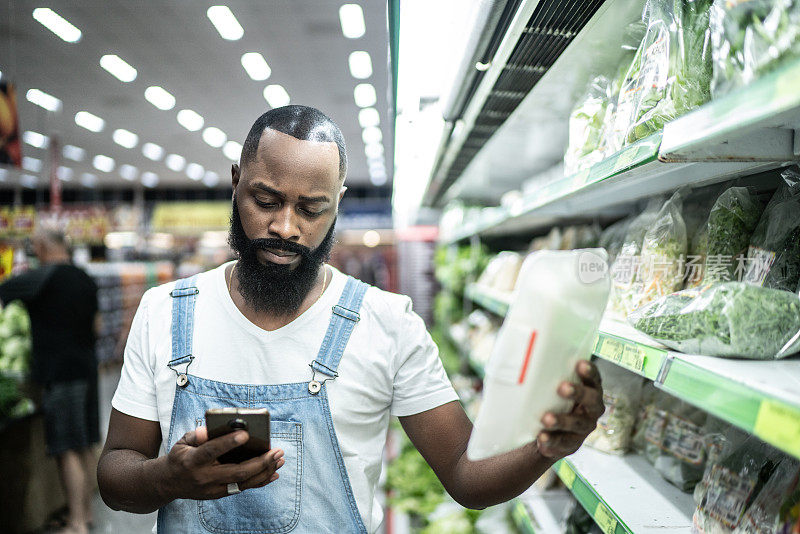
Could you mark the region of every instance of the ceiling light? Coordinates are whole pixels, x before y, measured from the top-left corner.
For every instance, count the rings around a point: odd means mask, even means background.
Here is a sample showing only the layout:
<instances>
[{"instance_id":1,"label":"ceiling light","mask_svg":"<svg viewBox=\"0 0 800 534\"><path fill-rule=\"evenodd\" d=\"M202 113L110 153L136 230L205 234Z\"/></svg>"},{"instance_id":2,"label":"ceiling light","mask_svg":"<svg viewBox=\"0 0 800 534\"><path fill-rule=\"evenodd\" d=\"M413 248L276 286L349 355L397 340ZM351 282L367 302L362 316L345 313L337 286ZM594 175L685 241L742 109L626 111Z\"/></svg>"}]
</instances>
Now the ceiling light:
<instances>
[{"instance_id":1,"label":"ceiling light","mask_svg":"<svg viewBox=\"0 0 800 534\"><path fill-rule=\"evenodd\" d=\"M185 158L179 155L175 154L170 154L166 157L165 162L166 166L171 170L178 172L182 171L184 169L186 162Z\"/></svg>"},{"instance_id":2,"label":"ceiling light","mask_svg":"<svg viewBox=\"0 0 800 534\"><path fill-rule=\"evenodd\" d=\"M357 4L345 4L340 7L339 12L340 21L343 34L346 38L354 39L362 37L365 32L365 23L362 8Z\"/></svg>"},{"instance_id":3,"label":"ceiling light","mask_svg":"<svg viewBox=\"0 0 800 534\"><path fill-rule=\"evenodd\" d=\"M364 79L369 78L372 74L372 65L370 55L365 51L353 51L349 57L349 67L352 76L358 79Z\"/></svg>"},{"instance_id":4,"label":"ceiling light","mask_svg":"<svg viewBox=\"0 0 800 534\"><path fill-rule=\"evenodd\" d=\"M68 167L62 166L58 166L56 173L57 177L62 181L71 181L72 177L73 177L74 173L73 169Z\"/></svg>"},{"instance_id":5,"label":"ceiling light","mask_svg":"<svg viewBox=\"0 0 800 534\"><path fill-rule=\"evenodd\" d=\"M362 139L365 144L381 143L382 139L382 133L379 127L371 127L365 128L362 132Z\"/></svg>"},{"instance_id":6,"label":"ceiling light","mask_svg":"<svg viewBox=\"0 0 800 534\"><path fill-rule=\"evenodd\" d=\"M195 181L199 180L203 177L205 173L205 169L200 165L196 163L190 163L186 168L186 175L191 179Z\"/></svg>"},{"instance_id":7,"label":"ceiling light","mask_svg":"<svg viewBox=\"0 0 800 534\"><path fill-rule=\"evenodd\" d=\"M26 188L34 189L38 182L38 177L34 175L26 174L21 174L19 180L19 184Z\"/></svg>"},{"instance_id":8,"label":"ceiling light","mask_svg":"<svg viewBox=\"0 0 800 534\"><path fill-rule=\"evenodd\" d=\"M178 112L177 117L178 123L188 130L191 131L197 131L202 128L204 121L203 117L194 111L189 109L185 109Z\"/></svg>"},{"instance_id":9,"label":"ceiling light","mask_svg":"<svg viewBox=\"0 0 800 534\"><path fill-rule=\"evenodd\" d=\"M387 177L385 173L381 175L370 176L370 180L372 184L379 187L380 186L385 185L387 181Z\"/></svg>"},{"instance_id":10,"label":"ceiling light","mask_svg":"<svg viewBox=\"0 0 800 534\"><path fill-rule=\"evenodd\" d=\"M263 95L265 99L272 108L282 107L288 105L290 102L290 97L286 90L280 84L273 84L268 86L263 90Z\"/></svg>"},{"instance_id":11,"label":"ceiling light","mask_svg":"<svg viewBox=\"0 0 800 534\"><path fill-rule=\"evenodd\" d=\"M362 128L373 127L380 125L380 119L378 111L372 107L360 109L358 117L359 123Z\"/></svg>"},{"instance_id":12,"label":"ceiling light","mask_svg":"<svg viewBox=\"0 0 800 534\"><path fill-rule=\"evenodd\" d=\"M383 162L378 162L374 163L370 163L369 166L369 170L370 174L378 174L383 173L384 175L386 171Z\"/></svg>"},{"instance_id":13,"label":"ceiling light","mask_svg":"<svg viewBox=\"0 0 800 534\"><path fill-rule=\"evenodd\" d=\"M128 164L120 165L119 172L120 176L124 179L130 181L134 180L138 174L138 169L133 166Z\"/></svg>"},{"instance_id":14,"label":"ceiling light","mask_svg":"<svg viewBox=\"0 0 800 534\"><path fill-rule=\"evenodd\" d=\"M242 55L241 59L241 63L249 76L256 81L262 81L267 79L271 74L271 69L262 55L256 52L250 52Z\"/></svg>"},{"instance_id":15,"label":"ceiling light","mask_svg":"<svg viewBox=\"0 0 800 534\"><path fill-rule=\"evenodd\" d=\"M222 38L228 40L239 40L243 35L243 29L234 15L228 7L223 5L210 6L207 11L207 15L210 20L219 33Z\"/></svg>"},{"instance_id":16,"label":"ceiling light","mask_svg":"<svg viewBox=\"0 0 800 534\"><path fill-rule=\"evenodd\" d=\"M49 8L35 8L32 13L33 18L66 42L74 43L81 39L81 31L65 19Z\"/></svg>"},{"instance_id":17,"label":"ceiling light","mask_svg":"<svg viewBox=\"0 0 800 534\"><path fill-rule=\"evenodd\" d=\"M385 165L384 160L383 154L380 154L375 157L369 157L367 158L367 162L368 166L383 165L381 166Z\"/></svg>"},{"instance_id":18,"label":"ceiling light","mask_svg":"<svg viewBox=\"0 0 800 534\"><path fill-rule=\"evenodd\" d=\"M142 152L144 156L151 160L155 161L159 161L164 155L164 149L160 146L153 143L145 143L142 147Z\"/></svg>"},{"instance_id":19,"label":"ceiling light","mask_svg":"<svg viewBox=\"0 0 800 534\"><path fill-rule=\"evenodd\" d=\"M22 168L30 172L40 172L42 167L42 161L38 159L31 157L22 157Z\"/></svg>"},{"instance_id":20,"label":"ceiling light","mask_svg":"<svg viewBox=\"0 0 800 534\"><path fill-rule=\"evenodd\" d=\"M209 127L204 130L202 136L203 140L212 147L219 148L223 146L227 140L227 135L223 131L218 128L214 127Z\"/></svg>"},{"instance_id":21,"label":"ceiling light","mask_svg":"<svg viewBox=\"0 0 800 534\"><path fill-rule=\"evenodd\" d=\"M64 157L71 160L79 162L85 158L85 150L79 147L72 145L64 145L62 152Z\"/></svg>"},{"instance_id":22,"label":"ceiling light","mask_svg":"<svg viewBox=\"0 0 800 534\"><path fill-rule=\"evenodd\" d=\"M80 180L81 184L89 188L94 188L97 183L97 176L91 173L83 173Z\"/></svg>"},{"instance_id":23,"label":"ceiling light","mask_svg":"<svg viewBox=\"0 0 800 534\"><path fill-rule=\"evenodd\" d=\"M365 155L369 158L376 158L383 155L384 151L383 144L377 143L375 144L367 144L365 147Z\"/></svg>"},{"instance_id":24,"label":"ceiling light","mask_svg":"<svg viewBox=\"0 0 800 534\"><path fill-rule=\"evenodd\" d=\"M113 132L112 139L113 137L114 142L126 148L131 149L135 147L138 143L138 135L134 133L124 129L118 129Z\"/></svg>"},{"instance_id":25,"label":"ceiling light","mask_svg":"<svg viewBox=\"0 0 800 534\"><path fill-rule=\"evenodd\" d=\"M59 111L62 106L61 100L38 89L29 89L26 93L26 99L30 102L43 108L53 112Z\"/></svg>"},{"instance_id":26,"label":"ceiling light","mask_svg":"<svg viewBox=\"0 0 800 534\"><path fill-rule=\"evenodd\" d=\"M359 107L364 108L374 106L377 100L375 88L371 84L363 83L356 86L354 90L354 98L355 102Z\"/></svg>"},{"instance_id":27,"label":"ceiling light","mask_svg":"<svg viewBox=\"0 0 800 534\"><path fill-rule=\"evenodd\" d=\"M75 119L76 124L93 132L98 132L102 131L105 125L105 121L101 118L93 114L86 111L80 111L75 115Z\"/></svg>"},{"instance_id":28,"label":"ceiling light","mask_svg":"<svg viewBox=\"0 0 800 534\"><path fill-rule=\"evenodd\" d=\"M102 56L100 60L100 66L118 79L123 82L130 82L136 79L137 75L137 70L117 55L110 54Z\"/></svg>"},{"instance_id":29,"label":"ceiling light","mask_svg":"<svg viewBox=\"0 0 800 534\"><path fill-rule=\"evenodd\" d=\"M149 102L159 109L164 110L172 109L175 105L175 97L160 86L150 86L145 91L144 96Z\"/></svg>"},{"instance_id":30,"label":"ceiling light","mask_svg":"<svg viewBox=\"0 0 800 534\"><path fill-rule=\"evenodd\" d=\"M216 186L219 182L219 175L215 172L211 171L207 171L203 179L203 183L208 187L212 187Z\"/></svg>"},{"instance_id":31,"label":"ceiling light","mask_svg":"<svg viewBox=\"0 0 800 534\"><path fill-rule=\"evenodd\" d=\"M8 172L6 169L2 168L0 168L0 182L5 182Z\"/></svg>"},{"instance_id":32,"label":"ceiling light","mask_svg":"<svg viewBox=\"0 0 800 534\"><path fill-rule=\"evenodd\" d=\"M235 141L229 141L225 143L223 149L223 153L225 157L231 160L238 162L240 158L242 150L242 145Z\"/></svg>"},{"instance_id":33,"label":"ceiling light","mask_svg":"<svg viewBox=\"0 0 800 534\"><path fill-rule=\"evenodd\" d=\"M152 172L144 172L141 177L141 183L146 187L151 188L155 187L158 183L159 179L158 175Z\"/></svg>"},{"instance_id":34,"label":"ceiling light","mask_svg":"<svg viewBox=\"0 0 800 534\"><path fill-rule=\"evenodd\" d=\"M104 155L98 155L93 158L93 166L98 170L105 172L110 172L114 170L115 164L114 159Z\"/></svg>"},{"instance_id":35,"label":"ceiling light","mask_svg":"<svg viewBox=\"0 0 800 534\"><path fill-rule=\"evenodd\" d=\"M369 248L373 248L380 244L381 240L380 234L374 230L369 230L364 233L362 237L362 241L365 246Z\"/></svg>"},{"instance_id":36,"label":"ceiling light","mask_svg":"<svg viewBox=\"0 0 800 534\"><path fill-rule=\"evenodd\" d=\"M29 145L42 149L47 147L49 143L49 139L48 137L37 132L31 131L25 131L23 134L23 141Z\"/></svg>"}]
</instances>

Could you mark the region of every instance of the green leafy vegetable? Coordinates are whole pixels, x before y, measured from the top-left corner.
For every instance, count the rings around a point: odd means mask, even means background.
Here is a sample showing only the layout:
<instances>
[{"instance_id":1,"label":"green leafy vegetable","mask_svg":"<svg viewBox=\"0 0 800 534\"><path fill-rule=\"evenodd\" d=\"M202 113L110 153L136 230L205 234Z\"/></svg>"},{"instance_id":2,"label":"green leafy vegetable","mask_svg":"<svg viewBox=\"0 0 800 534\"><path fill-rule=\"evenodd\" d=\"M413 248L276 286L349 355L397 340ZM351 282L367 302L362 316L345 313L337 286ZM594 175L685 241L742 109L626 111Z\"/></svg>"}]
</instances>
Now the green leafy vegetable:
<instances>
[{"instance_id":1,"label":"green leafy vegetable","mask_svg":"<svg viewBox=\"0 0 800 534\"><path fill-rule=\"evenodd\" d=\"M722 193L715 202L710 212L705 232L706 246L706 264L703 283L711 283L719 281L737 280L737 272L744 263L742 259L746 254L749 241L764 209L763 204L746 187L731 187Z\"/></svg>"},{"instance_id":2,"label":"green leafy vegetable","mask_svg":"<svg viewBox=\"0 0 800 534\"><path fill-rule=\"evenodd\" d=\"M687 353L713 356L736 357L765 360L785 357L794 353L800 348L797 337L800 330L800 297L790 292L760 287L741 282L725 282L699 289L686 290L663 297L633 312L627 319L634 327L671 348Z\"/></svg>"},{"instance_id":3,"label":"green leafy vegetable","mask_svg":"<svg viewBox=\"0 0 800 534\"><path fill-rule=\"evenodd\" d=\"M766 287L791 291L795 291L800 280L800 168L794 166L782 172L783 184L772 197L753 233L748 253L748 269L745 281Z\"/></svg>"},{"instance_id":4,"label":"green leafy vegetable","mask_svg":"<svg viewBox=\"0 0 800 534\"><path fill-rule=\"evenodd\" d=\"M766 73L800 56L800 0L715 0L712 10L711 21L713 57L713 78L712 89L714 96L722 95L736 88L747 84Z\"/></svg>"},{"instance_id":5,"label":"green leafy vegetable","mask_svg":"<svg viewBox=\"0 0 800 534\"><path fill-rule=\"evenodd\" d=\"M609 80L604 76L597 76L589 83L584 96L570 114L569 125L569 144L564 158L565 174L570 175L603 159L603 155L600 151L605 118L609 101Z\"/></svg>"}]
</instances>

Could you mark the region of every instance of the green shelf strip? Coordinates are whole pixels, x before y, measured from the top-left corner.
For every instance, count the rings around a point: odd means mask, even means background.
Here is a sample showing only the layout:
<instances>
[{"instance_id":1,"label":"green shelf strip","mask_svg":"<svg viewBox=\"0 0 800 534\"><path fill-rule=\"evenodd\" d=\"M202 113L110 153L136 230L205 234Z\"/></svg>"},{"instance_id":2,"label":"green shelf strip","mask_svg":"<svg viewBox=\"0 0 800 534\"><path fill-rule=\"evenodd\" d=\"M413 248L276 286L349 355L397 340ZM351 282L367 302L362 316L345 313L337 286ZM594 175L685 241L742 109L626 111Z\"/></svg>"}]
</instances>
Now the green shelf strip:
<instances>
[{"instance_id":1,"label":"green shelf strip","mask_svg":"<svg viewBox=\"0 0 800 534\"><path fill-rule=\"evenodd\" d=\"M572 493L576 499L595 520L605 534L634 534L627 527L625 523L605 502L594 490L591 483L580 474L568 460L562 459L555 463L554 468L559 477L565 485Z\"/></svg>"},{"instance_id":2,"label":"green shelf strip","mask_svg":"<svg viewBox=\"0 0 800 534\"><path fill-rule=\"evenodd\" d=\"M518 499L515 499L511 512L512 521L523 534L538 534L536 529L534 526L534 522L531 518L528 511L523 502Z\"/></svg>"},{"instance_id":3,"label":"green shelf strip","mask_svg":"<svg viewBox=\"0 0 800 534\"><path fill-rule=\"evenodd\" d=\"M664 350L649 346L601 331L599 335L593 352L597 356L612 362L651 380L656 380L668 353Z\"/></svg>"},{"instance_id":4,"label":"green shelf strip","mask_svg":"<svg viewBox=\"0 0 800 534\"><path fill-rule=\"evenodd\" d=\"M675 359L665 364L670 366L664 376L662 387L665 391L690 403L752 434L795 457L800 458L800 406L790 404L780 399L769 397L763 392L738 382L722 377L706 369L681 359Z\"/></svg>"},{"instance_id":5,"label":"green shelf strip","mask_svg":"<svg viewBox=\"0 0 800 534\"><path fill-rule=\"evenodd\" d=\"M478 286L473 284L474 285L468 285L465 292L467 297L478 305L499 316L505 316L508 310L509 304L506 300L502 299L490 294Z\"/></svg>"},{"instance_id":6,"label":"green shelf strip","mask_svg":"<svg viewBox=\"0 0 800 534\"><path fill-rule=\"evenodd\" d=\"M697 109L667 124L665 129L669 130L668 141L661 147L661 151L666 154L678 152L684 149L703 143L707 138L738 132L747 126L770 118L800 106L800 60L795 60L782 68L766 75L745 87L713 100Z\"/></svg>"}]
</instances>

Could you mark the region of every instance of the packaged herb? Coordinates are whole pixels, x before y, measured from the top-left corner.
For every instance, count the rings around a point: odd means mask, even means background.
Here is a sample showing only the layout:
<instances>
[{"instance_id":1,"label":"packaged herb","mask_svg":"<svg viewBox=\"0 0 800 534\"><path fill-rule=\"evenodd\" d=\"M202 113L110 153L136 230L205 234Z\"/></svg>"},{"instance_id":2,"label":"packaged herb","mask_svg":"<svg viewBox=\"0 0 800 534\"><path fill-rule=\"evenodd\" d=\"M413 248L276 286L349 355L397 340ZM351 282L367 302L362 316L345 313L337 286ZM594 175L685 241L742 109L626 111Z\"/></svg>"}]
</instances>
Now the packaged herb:
<instances>
[{"instance_id":1,"label":"packaged herb","mask_svg":"<svg viewBox=\"0 0 800 534\"><path fill-rule=\"evenodd\" d=\"M599 246L607 251L609 258L609 263L612 265L624 242L627 232L628 227L633 219L631 216L612 224L602 231L599 241Z\"/></svg>"},{"instance_id":2,"label":"packaged herb","mask_svg":"<svg viewBox=\"0 0 800 534\"><path fill-rule=\"evenodd\" d=\"M669 419L670 410L681 402L677 399L654 388L650 394L643 391L643 395L650 397L650 402L644 407L642 420L637 426L632 442L634 450L645 457L653 465L662 453L666 427Z\"/></svg>"},{"instance_id":3,"label":"packaged herb","mask_svg":"<svg viewBox=\"0 0 800 534\"><path fill-rule=\"evenodd\" d=\"M647 30L626 76L626 82L621 90L616 121L628 125L626 141L631 143L663 129L665 123L708 101L710 97L711 63L711 52L709 44L709 13L711 0L648 0L645 7L643 19L647 25Z\"/></svg>"},{"instance_id":4,"label":"packaged herb","mask_svg":"<svg viewBox=\"0 0 800 534\"><path fill-rule=\"evenodd\" d=\"M715 97L747 84L766 73L800 56L800 3L796 0L715 0L711 14L711 24L713 67L712 91Z\"/></svg>"},{"instance_id":5,"label":"packaged herb","mask_svg":"<svg viewBox=\"0 0 800 534\"><path fill-rule=\"evenodd\" d=\"M669 413L664 428L661 452L654 462L654 467L665 479L683 491L691 491L701 479L704 471L706 458L706 442L703 428L706 421L706 413L682 402L678 402Z\"/></svg>"},{"instance_id":6,"label":"packaged herb","mask_svg":"<svg viewBox=\"0 0 800 534\"><path fill-rule=\"evenodd\" d=\"M753 233L748 251L748 262L745 280L749 283L770 288L796 291L800 278L800 168L794 166L782 171L783 183L770 200Z\"/></svg>"},{"instance_id":7,"label":"packaged herb","mask_svg":"<svg viewBox=\"0 0 800 534\"><path fill-rule=\"evenodd\" d=\"M754 286L743 282L724 282L698 289L685 290L661 298L629 314L628 320L631 325L670 348L690 354L769 360L786 357L800 351L800 297L792 292Z\"/></svg>"},{"instance_id":8,"label":"packaged herb","mask_svg":"<svg viewBox=\"0 0 800 534\"><path fill-rule=\"evenodd\" d=\"M706 251L703 284L707 284L722 281L740 281L744 276L746 255L752 234L762 215L764 207L756 195L744 187L730 187L718 197L710 211L705 231Z\"/></svg>"}]
</instances>

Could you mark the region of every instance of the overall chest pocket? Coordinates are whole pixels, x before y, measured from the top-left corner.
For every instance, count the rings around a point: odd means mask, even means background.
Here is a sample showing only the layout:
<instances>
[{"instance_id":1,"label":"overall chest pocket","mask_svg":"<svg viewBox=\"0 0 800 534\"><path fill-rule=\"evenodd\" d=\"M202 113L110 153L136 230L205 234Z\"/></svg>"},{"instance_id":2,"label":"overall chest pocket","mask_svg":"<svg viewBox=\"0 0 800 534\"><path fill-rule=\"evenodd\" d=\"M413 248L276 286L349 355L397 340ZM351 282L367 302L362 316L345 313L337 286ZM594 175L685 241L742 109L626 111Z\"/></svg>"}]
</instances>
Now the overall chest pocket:
<instances>
[{"instance_id":1,"label":"overall chest pocket","mask_svg":"<svg viewBox=\"0 0 800 534\"><path fill-rule=\"evenodd\" d=\"M245 490L241 493L216 500L198 501L198 514L202 526L209 531L224 534L243 534L247 533L280 534L291 531L297 525L300 514L303 457L302 426L300 422L272 420L271 425L271 447L282 449L285 453L285 464L278 470L279 478L265 487Z\"/></svg>"}]
</instances>

